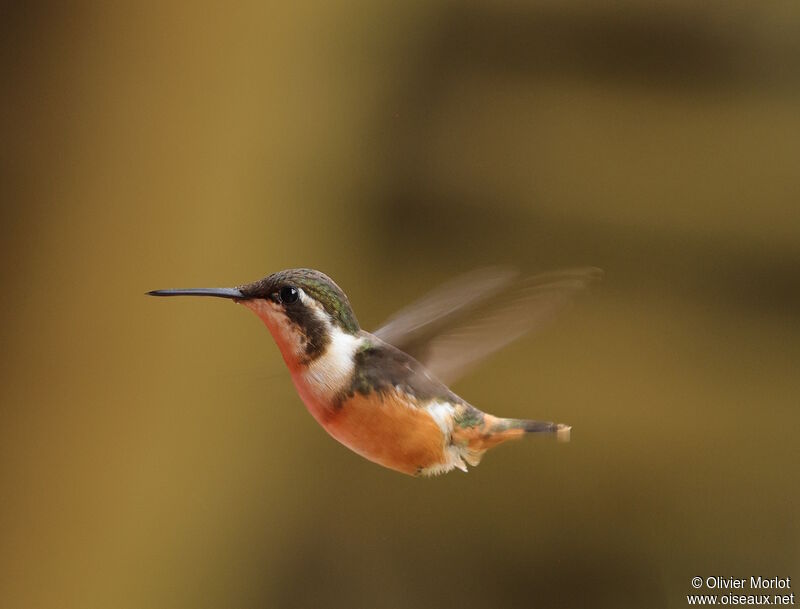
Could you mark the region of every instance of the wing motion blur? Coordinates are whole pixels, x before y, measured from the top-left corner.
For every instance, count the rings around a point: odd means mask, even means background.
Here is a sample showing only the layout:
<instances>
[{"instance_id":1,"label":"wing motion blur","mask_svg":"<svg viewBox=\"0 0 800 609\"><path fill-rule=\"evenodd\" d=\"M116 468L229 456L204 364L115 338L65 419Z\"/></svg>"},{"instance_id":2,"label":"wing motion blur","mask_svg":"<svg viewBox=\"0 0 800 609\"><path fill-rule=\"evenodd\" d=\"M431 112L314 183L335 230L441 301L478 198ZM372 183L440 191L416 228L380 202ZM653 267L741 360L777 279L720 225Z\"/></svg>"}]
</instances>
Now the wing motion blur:
<instances>
[{"instance_id":1,"label":"wing motion blur","mask_svg":"<svg viewBox=\"0 0 800 609\"><path fill-rule=\"evenodd\" d=\"M594 267L573 268L522 278L514 271L500 266L474 270L451 280L397 313L373 334L415 357L443 382L450 383L462 376L470 367L524 335L541 329L573 301L574 297L601 278L604 272Z\"/></svg>"}]
</instances>

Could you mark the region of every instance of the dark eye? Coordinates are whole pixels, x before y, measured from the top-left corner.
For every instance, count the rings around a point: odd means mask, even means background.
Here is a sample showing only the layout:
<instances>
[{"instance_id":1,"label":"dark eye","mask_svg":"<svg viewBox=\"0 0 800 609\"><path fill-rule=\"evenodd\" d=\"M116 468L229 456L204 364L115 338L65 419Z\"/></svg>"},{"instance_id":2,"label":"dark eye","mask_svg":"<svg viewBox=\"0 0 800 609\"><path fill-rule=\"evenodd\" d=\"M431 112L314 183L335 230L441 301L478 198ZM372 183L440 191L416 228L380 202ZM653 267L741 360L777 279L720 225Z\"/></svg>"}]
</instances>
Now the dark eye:
<instances>
[{"instance_id":1,"label":"dark eye","mask_svg":"<svg viewBox=\"0 0 800 609\"><path fill-rule=\"evenodd\" d=\"M284 286L280 291L280 298L283 303L288 304L292 304L297 302L299 295L299 291L293 286Z\"/></svg>"}]
</instances>

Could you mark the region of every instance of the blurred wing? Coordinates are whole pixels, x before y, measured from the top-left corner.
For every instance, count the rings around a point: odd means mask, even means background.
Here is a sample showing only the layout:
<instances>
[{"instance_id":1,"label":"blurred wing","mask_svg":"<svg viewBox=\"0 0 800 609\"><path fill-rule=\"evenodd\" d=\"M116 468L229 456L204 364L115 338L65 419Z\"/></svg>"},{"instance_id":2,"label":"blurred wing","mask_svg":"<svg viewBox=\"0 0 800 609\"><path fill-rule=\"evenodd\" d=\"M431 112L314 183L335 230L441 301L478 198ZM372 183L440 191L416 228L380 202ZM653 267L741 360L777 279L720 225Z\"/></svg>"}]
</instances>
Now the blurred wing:
<instances>
[{"instance_id":1,"label":"blurred wing","mask_svg":"<svg viewBox=\"0 0 800 609\"><path fill-rule=\"evenodd\" d=\"M448 320L458 317L487 298L494 292L506 290L517 275L515 270L499 267L489 267L476 269L453 279L437 288L422 298L394 314L385 324L372 333L382 340L413 355L414 345L421 340L425 344L437 330L448 324Z\"/></svg>"},{"instance_id":2,"label":"blurred wing","mask_svg":"<svg viewBox=\"0 0 800 609\"><path fill-rule=\"evenodd\" d=\"M527 333L541 329L561 310L570 304L574 297L602 276L602 271L589 267L572 269L534 276L510 286L513 275L506 274L503 281L481 283L483 289L469 295L467 301L457 302L466 293L460 289L470 287L462 283L470 274L447 284L394 318L385 328L404 319L406 312L411 313L414 321L410 326L412 335L410 339L397 336L396 342L383 336L383 328L376 333L381 338L414 356L433 374L445 383L450 383L460 377L473 365ZM435 310L423 305L435 302L447 304L436 316L430 316ZM456 290L451 293L447 286L455 286Z\"/></svg>"}]
</instances>

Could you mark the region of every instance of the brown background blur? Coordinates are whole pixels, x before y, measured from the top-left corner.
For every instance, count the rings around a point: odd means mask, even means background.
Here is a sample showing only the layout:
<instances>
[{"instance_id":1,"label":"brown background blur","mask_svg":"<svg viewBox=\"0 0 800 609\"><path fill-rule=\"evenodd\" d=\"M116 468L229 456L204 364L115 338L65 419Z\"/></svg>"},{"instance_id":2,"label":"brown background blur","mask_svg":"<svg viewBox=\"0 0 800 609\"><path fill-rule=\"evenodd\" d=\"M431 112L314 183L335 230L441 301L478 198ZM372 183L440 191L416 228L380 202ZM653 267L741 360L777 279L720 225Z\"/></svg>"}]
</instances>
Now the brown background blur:
<instances>
[{"instance_id":1,"label":"brown background blur","mask_svg":"<svg viewBox=\"0 0 800 609\"><path fill-rule=\"evenodd\" d=\"M98 609L264 607L684 607L691 576L793 576L800 582L799 476L800 384L800 5L794 2L620 2L353 2L305 4L53 3L2 9L2 279L0 455L0 607ZM530 272L587 263L607 270L605 283L540 336L513 345L454 388L490 413L561 420L574 425L571 444L537 441L497 449L475 470L431 480L413 480L370 464L329 439L304 410L267 331L253 315L224 301L152 300L142 294L153 288L238 284L293 265L321 268L343 285L367 329L453 274L487 263L506 263Z\"/></svg>"}]
</instances>

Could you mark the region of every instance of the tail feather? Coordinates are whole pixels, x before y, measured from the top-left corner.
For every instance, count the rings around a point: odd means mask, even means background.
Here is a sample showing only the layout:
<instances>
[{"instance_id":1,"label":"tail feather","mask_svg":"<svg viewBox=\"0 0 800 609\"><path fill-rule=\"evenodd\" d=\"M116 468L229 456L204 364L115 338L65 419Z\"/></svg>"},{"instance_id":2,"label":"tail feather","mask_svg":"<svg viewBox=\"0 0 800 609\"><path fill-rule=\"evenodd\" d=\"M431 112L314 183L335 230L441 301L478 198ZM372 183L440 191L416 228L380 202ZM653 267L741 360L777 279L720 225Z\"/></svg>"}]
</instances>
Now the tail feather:
<instances>
[{"instance_id":1,"label":"tail feather","mask_svg":"<svg viewBox=\"0 0 800 609\"><path fill-rule=\"evenodd\" d=\"M479 425L468 427L455 427L453 434L453 438L457 444L463 447L463 456L469 465L477 466L486 451L504 442L521 438L531 433L553 433L558 441L569 441L571 426L563 424L550 422L521 419L500 418L485 413Z\"/></svg>"},{"instance_id":2,"label":"tail feather","mask_svg":"<svg viewBox=\"0 0 800 609\"><path fill-rule=\"evenodd\" d=\"M554 433L557 440L562 441L570 441L571 426L564 424L551 422L521 419L501 419L499 420L511 426L511 428L521 429L526 433Z\"/></svg>"}]
</instances>

